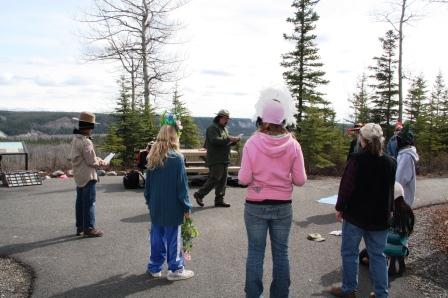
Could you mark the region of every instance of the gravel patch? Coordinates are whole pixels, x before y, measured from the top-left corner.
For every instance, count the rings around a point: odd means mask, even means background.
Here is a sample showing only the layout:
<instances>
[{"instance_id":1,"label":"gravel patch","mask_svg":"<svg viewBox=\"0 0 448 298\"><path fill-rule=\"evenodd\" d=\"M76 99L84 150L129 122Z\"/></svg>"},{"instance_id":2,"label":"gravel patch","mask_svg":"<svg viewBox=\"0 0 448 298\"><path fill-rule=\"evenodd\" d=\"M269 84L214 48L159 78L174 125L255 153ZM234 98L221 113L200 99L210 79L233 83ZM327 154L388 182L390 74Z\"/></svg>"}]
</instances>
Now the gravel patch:
<instances>
[{"instance_id":1,"label":"gravel patch","mask_svg":"<svg viewBox=\"0 0 448 298\"><path fill-rule=\"evenodd\" d=\"M31 269L29 267L22 264L9 257L0 257L0 298L19 298L30 297L32 292L32 288L33 276Z\"/></svg>"},{"instance_id":2,"label":"gravel patch","mask_svg":"<svg viewBox=\"0 0 448 298\"><path fill-rule=\"evenodd\" d=\"M439 297L448 298L448 252L444 249L447 242L447 227L444 223L448 220L447 216L448 204L435 206L420 208L414 211L416 218L416 222L413 235L412 233L409 243L410 249L410 254L407 260L407 274L403 277L409 281L409 284L418 291L422 293L422 297Z\"/></svg>"}]
</instances>

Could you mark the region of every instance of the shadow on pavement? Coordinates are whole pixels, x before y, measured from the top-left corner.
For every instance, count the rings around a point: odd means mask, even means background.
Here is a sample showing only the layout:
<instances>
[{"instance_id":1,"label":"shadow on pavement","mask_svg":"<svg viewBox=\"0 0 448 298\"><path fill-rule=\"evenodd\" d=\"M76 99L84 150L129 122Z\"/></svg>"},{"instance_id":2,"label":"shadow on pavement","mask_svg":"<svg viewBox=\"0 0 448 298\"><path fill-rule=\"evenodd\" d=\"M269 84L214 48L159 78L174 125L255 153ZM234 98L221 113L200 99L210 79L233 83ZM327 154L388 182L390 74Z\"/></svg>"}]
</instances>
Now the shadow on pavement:
<instances>
[{"instance_id":1,"label":"shadow on pavement","mask_svg":"<svg viewBox=\"0 0 448 298\"><path fill-rule=\"evenodd\" d=\"M191 212L192 214L196 212L204 211L206 210L216 208L213 206L208 206L200 207L194 206L193 208L192 206Z\"/></svg>"},{"instance_id":2,"label":"shadow on pavement","mask_svg":"<svg viewBox=\"0 0 448 298\"><path fill-rule=\"evenodd\" d=\"M125 274L119 274L93 284L74 288L68 291L51 296L51 298L74 297L126 297L132 294L144 291L148 291L152 288L169 285L172 283L164 278L162 279L152 279L146 274L125 276ZM150 292L148 292L148 296L150 296Z\"/></svg>"},{"instance_id":3,"label":"shadow on pavement","mask_svg":"<svg viewBox=\"0 0 448 298\"><path fill-rule=\"evenodd\" d=\"M141 193L143 198L143 194L144 190L143 188L133 189L125 189L122 183L106 184L98 183L96 187L97 191L97 192L112 193L123 193L127 192L134 193Z\"/></svg>"},{"instance_id":4,"label":"shadow on pavement","mask_svg":"<svg viewBox=\"0 0 448 298\"><path fill-rule=\"evenodd\" d=\"M146 213L144 214L135 216L121 219L120 221L122 222L129 223L137 223L146 222L150 222L150 217L148 213Z\"/></svg>"},{"instance_id":5,"label":"shadow on pavement","mask_svg":"<svg viewBox=\"0 0 448 298\"><path fill-rule=\"evenodd\" d=\"M35 196L51 194L60 193L64 193L71 192L73 193L73 197L76 197L76 187L77 186L73 185L73 188L67 189L57 189L52 191L42 192L31 193L27 196Z\"/></svg>"},{"instance_id":6,"label":"shadow on pavement","mask_svg":"<svg viewBox=\"0 0 448 298\"><path fill-rule=\"evenodd\" d=\"M342 279L342 267L321 276L321 283L323 290L318 293L314 293L310 296L315 297L335 297L329 293L329 289L333 286L340 286ZM373 287L370 280L368 268L364 266L360 266L359 268L357 296L362 297L368 297L371 291L373 291Z\"/></svg>"},{"instance_id":7,"label":"shadow on pavement","mask_svg":"<svg viewBox=\"0 0 448 298\"><path fill-rule=\"evenodd\" d=\"M309 217L302 221L294 221L295 224L305 229L308 225L312 224L319 225L327 225L336 223L335 213L329 213L331 214L319 215Z\"/></svg>"},{"instance_id":8,"label":"shadow on pavement","mask_svg":"<svg viewBox=\"0 0 448 298\"><path fill-rule=\"evenodd\" d=\"M83 238L79 236L75 236L74 234L72 235L61 236L49 239L39 241L35 242L25 243L20 243L7 245L0 247L0 255L16 254L30 251L37 248L41 248L52 245L55 245L66 242L82 240Z\"/></svg>"},{"instance_id":9,"label":"shadow on pavement","mask_svg":"<svg viewBox=\"0 0 448 298\"><path fill-rule=\"evenodd\" d=\"M120 220L121 222L130 223L135 223L150 222L150 217L148 213L147 213L139 215L125 218L123 218ZM191 212L192 213L203 211L206 211L204 210L215 208L214 206L207 206L205 207L192 207Z\"/></svg>"}]
</instances>

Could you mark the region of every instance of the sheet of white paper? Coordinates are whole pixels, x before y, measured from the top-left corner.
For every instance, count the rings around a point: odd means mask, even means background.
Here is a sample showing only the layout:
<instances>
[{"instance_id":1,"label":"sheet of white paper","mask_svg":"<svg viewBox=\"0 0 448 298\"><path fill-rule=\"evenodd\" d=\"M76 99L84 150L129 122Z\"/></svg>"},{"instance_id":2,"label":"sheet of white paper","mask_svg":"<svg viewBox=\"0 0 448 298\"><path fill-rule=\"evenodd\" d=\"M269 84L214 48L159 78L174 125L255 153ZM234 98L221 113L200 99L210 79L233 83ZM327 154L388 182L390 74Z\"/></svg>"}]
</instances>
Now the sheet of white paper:
<instances>
[{"instance_id":1,"label":"sheet of white paper","mask_svg":"<svg viewBox=\"0 0 448 298\"><path fill-rule=\"evenodd\" d=\"M111 153L107 155L104 159L104 161L107 161L105 162L110 163L111 159L115 156L115 153Z\"/></svg>"},{"instance_id":2,"label":"sheet of white paper","mask_svg":"<svg viewBox=\"0 0 448 298\"><path fill-rule=\"evenodd\" d=\"M337 199L337 195L333 195L333 196L322 198L318 200L316 201L320 203L327 204L336 205Z\"/></svg>"},{"instance_id":3,"label":"sheet of white paper","mask_svg":"<svg viewBox=\"0 0 448 298\"><path fill-rule=\"evenodd\" d=\"M334 230L336 231L332 231L328 234L332 235L337 236L342 236L342 231L340 230Z\"/></svg>"}]
</instances>

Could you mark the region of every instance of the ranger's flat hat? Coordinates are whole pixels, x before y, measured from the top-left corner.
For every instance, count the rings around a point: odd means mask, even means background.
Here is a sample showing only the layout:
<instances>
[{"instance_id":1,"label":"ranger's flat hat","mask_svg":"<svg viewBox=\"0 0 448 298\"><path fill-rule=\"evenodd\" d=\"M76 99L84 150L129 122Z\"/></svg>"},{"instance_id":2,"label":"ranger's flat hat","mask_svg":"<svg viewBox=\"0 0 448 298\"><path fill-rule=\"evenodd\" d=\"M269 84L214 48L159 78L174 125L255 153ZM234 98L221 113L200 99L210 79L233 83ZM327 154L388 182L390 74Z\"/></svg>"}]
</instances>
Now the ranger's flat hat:
<instances>
[{"instance_id":1,"label":"ranger's flat hat","mask_svg":"<svg viewBox=\"0 0 448 298\"><path fill-rule=\"evenodd\" d=\"M229 111L225 109L221 109L217 114L217 116L222 116L230 118L230 116Z\"/></svg>"}]
</instances>

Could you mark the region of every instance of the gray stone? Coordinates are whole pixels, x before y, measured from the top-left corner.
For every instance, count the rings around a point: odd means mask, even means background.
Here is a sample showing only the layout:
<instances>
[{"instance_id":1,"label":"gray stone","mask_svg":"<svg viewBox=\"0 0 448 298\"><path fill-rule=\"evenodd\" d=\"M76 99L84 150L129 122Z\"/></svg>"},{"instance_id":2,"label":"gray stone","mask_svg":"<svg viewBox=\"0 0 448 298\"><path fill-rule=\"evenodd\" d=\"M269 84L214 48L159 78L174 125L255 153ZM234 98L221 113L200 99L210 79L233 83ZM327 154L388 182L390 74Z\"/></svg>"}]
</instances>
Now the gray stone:
<instances>
[{"instance_id":1,"label":"gray stone","mask_svg":"<svg viewBox=\"0 0 448 298\"><path fill-rule=\"evenodd\" d=\"M51 175L52 178L56 178L65 174L62 170L56 170L58 171L54 171Z\"/></svg>"},{"instance_id":2,"label":"gray stone","mask_svg":"<svg viewBox=\"0 0 448 298\"><path fill-rule=\"evenodd\" d=\"M111 172L107 172L106 175L109 176L117 176L117 173L114 171L109 171Z\"/></svg>"}]
</instances>

